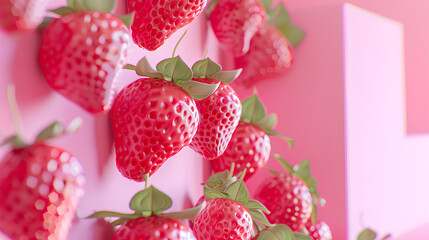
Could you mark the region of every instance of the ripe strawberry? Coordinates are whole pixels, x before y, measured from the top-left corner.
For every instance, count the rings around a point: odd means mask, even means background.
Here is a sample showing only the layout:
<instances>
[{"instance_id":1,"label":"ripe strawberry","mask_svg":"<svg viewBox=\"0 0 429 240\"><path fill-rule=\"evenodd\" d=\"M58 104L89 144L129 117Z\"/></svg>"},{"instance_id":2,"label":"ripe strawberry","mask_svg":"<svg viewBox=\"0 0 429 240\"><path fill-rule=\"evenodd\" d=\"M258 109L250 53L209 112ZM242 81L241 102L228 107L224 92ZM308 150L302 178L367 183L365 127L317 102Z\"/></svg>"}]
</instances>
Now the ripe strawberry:
<instances>
[{"instance_id":1,"label":"ripe strawberry","mask_svg":"<svg viewBox=\"0 0 429 240\"><path fill-rule=\"evenodd\" d=\"M226 239L239 240L250 239L253 228L251 215L245 207L236 201L224 198L216 198L207 201L206 207L194 219L194 232L198 240L215 240Z\"/></svg>"},{"instance_id":2,"label":"ripe strawberry","mask_svg":"<svg viewBox=\"0 0 429 240\"><path fill-rule=\"evenodd\" d=\"M325 200L320 197L316 189L317 181L311 176L311 169L308 160L304 160L298 165L293 168L279 156L275 156L287 171L283 173L279 173L273 172L273 176L270 177L259 186L255 194L255 198L267 206L271 213L267 215L268 219L273 223L280 224L287 224L293 231L297 232L301 231L304 226L310 219L311 216L313 221L315 221L316 215L316 199L323 207Z\"/></svg>"},{"instance_id":3,"label":"ripe strawberry","mask_svg":"<svg viewBox=\"0 0 429 240\"><path fill-rule=\"evenodd\" d=\"M270 155L271 147L268 135L283 135L271 129L276 125L276 116L272 115L266 116L265 110L262 104L256 95L255 95L243 101L243 108L241 120L234 133L223 155L213 160L212 165L214 172L220 172L231 168L232 163L235 163L234 175L242 171L246 168L248 169L245 179L249 178L257 171L266 165ZM291 140L284 138L291 144L293 144Z\"/></svg>"},{"instance_id":4,"label":"ripe strawberry","mask_svg":"<svg viewBox=\"0 0 429 240\"><path fill-rule=\"evenodd\" d=\"M13 147L0 162L0 199L0 231L12 239L66 239L70 225L76 211L78 202L83 193L83 185L85 181L79 161L69 152L60 148L43 143L46 139L55 137L62 134L62 126L58 123L54 123L40 133L33 144L25 144L18 134L5 140L2 144L11 144ZM10 90L9 95L9 102L15 101ZM19 118L15 114L15 119Z\"/></svg>"},{"instance_id":5,"label":"ripe strawberry","mask_svg":"<svg viewBox=\"0 0 429 240\"><path fill-rule=\"evenodd\" d=\"M257 0L220 0L215 6L213 10L210 14L210 22L215 35L223 47L229 52L231 52L236 57L244 55L249 49L250 42L256 32L264 26L265 22L265 16L266 14L263 5ZM212 3L216 3L218 1L212 1Z\"/></svg>"},{"instance_id":6,"label":"ripe strawberry","mask_svg":"<svg viewBox=\"0 0 429 240\"><path fill-rule=\"evenodd\" d=\"M235 67L244 69L242 75L237 80L236 82L248 87L263 79L268 79L280 76L291 66L294 57L292 46L296 46L302 39L304 35L303 31L291 23L287 12L282 3L280 3L274 10L269 10L270 6L266 6L267 18L267 24L255 34L250 43L249 51L243 56L235 58Z\"/></svg>"},{"instance_id":7,"label":"ripe strawberry","mask_svg":"<svg viewBox=\"0 0 429 240\"><path fill-rule=\"evenodd\" d=\"M205 8L207 0L153 0L149 1L133 0L128 0L128 4L130 12L135 12L134 20L131 29L134 43L141 47L151 51L155 50L164 44L164 41L179 29L193 21Z\"/></svg>"},{"instance_id":8,"label":"ripe strawberry","mask_svg":"<svg viewBox=\"0 0 429 240\"><path fill-rule=\"evenodd\" d=\"M332 235L329 226L323 221L317 222L317 223L313 225L312 222L313 221L308 221L305 225L305 226L309 233L308 235L312 237L313 239L314 240L332 240Z\"/></svg>"},{"instance_id":9,"label":"ripe strawberry","mask_svg":"<svg viewBox=\"0 0 429 240\"><path fill-rule=\"evenodd\" d=\"M56 11L61 17L54 20L47 26L42 39L39 54L39 64L48 83L51 87L67 98L91 113L98 113L109 110L113 100L118 71L123 68L127 49L130 40L128 28L121 19L109 13L85 9L78 9L71 6Z\"/></svg>"},{"instance_id":10,"label":"ripe strawberry","mask_svg":"<svg viewBox=\"0 0 429 240\"><path fill-rule=\"evenodd\" d=\"M43 18L43 15L45 11L47 0L0 0L0 28L9 31L18 31L35 29L39 25Z\"/></svg>"},{"instance_id":11,"label":"ripe strawberry","mask_svg":"<svg viewBox=\"0 0 429 240\"><path fill-rule=\"evenodd\" d=\"M113 240L161 240L165 239L178 240L194 240L196 239L191 229L180 221L172 218L167 218L160 216L153 215L149 217L141 217L136 219L132 219L126 222L119 227L112 239Z\"/></svg>"},{"instance_id":12,"label":"ripe strawberry","mask_svg":"<svg viewBox=\"0 0 429 240\"><path fill-rule=\"evenodd\" d=\"M204 86L209 86L216 91L208 97L200 100L196 100L196 104L200 115L200 123L196 134L191 142L190 147L203 156L210 160L220 156L224 152L239 121L241 113L241 103L235 91L227 84L236 78L241 73L241 69L239 70L226 72L221 70L220 66L212 61L208 58L195 63L192 68L194 77L193 81L201 83Z\"/></svg>"},{"instance_id":13,"label":"ripe strawberry","mask_svg":"<svg viewBox=\"0 0 429 240\"><path fill-rule=\"evenodd\" d=\"M112 239L115 240L162 240L166 239L175 240L196 240L192 231L189 227L185 225L179 220L186 219L193 219L205 205L194 208L186 209L180 212L161 213L171 207L172 203L171 198L164 193L152 186L148 188L146 184L145 190L138 192L130 201L130 208L136 212L129 214L106 211L96 212L87 218L120 217L111 224L115 226L119 225Z\"/></svg>"}]
</instances>

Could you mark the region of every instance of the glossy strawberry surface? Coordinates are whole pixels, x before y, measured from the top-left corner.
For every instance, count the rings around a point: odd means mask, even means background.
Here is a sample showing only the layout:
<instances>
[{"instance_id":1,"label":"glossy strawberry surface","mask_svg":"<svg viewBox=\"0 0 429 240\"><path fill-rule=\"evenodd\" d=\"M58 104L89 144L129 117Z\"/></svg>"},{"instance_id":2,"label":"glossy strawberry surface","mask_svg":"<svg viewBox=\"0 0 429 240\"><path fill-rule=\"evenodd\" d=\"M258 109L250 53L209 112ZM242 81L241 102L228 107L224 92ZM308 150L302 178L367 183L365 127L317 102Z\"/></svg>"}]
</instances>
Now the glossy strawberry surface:
<instances>
[{"instance_id":1,"label":"glossy strawberry surface","mask_svg":"<svg viewBox=\"0 0 429 240\"><path fill-rule=\"evenodd\" d=\"M327 222L321 221L317 222L314 226L311 221L310 219L305 225L309 233L308 235L314 239L312 240L332 240L332 234L329 227L326 223Z\"/></svg>"},{"instance_id":2,"label":"glossy strawberry surface","mask_svg":"<svg viewBox=\"0 0 429 240\"><path fill-rule=\"evenodd\" d=\"M51 87L70 100L78 104L91 113L97 113L109 110L114 98L115 84L118 72L123 68L127 49L130 40L128 28L119 18L109 13L93 11L87 12L77 12L71 13L53 21L46 29L43 36L39 53L39 64L47 81Z\"/></svg>"},{"instance_id":3,"label":"glossy strawberry surface","mask_svg":"<svg viewBox=\"0 0 429 240\"><path fill-rule=\"evenodd\" d=\"M18 31L35 29L41 23L46 10L47 0L0 0L0 28L9 31Z\"/></svg>"},{"instance_id":4,"label":"glossy strawberry surface","mask_svg":"<svg viewBox=\"0 0 429 240\"><path fill-rule=\"evenodd\" d=\"M134 43L141 47L151 51L155 50L164 44L165 40L178 30L191 22L203 11L207 3L207 0L147 0L143 1L139 0L128 0L128 5L130 12L135 12L134 20L131 29Z\"/></svg>"},{"instance_id":5,"label":"glossy strawberry surface","mask_svg":"<svg viewBox=\"0 0 429 240\"><path fill-rule=\"evenodd\" d=\"M266 206L271 213L266 216L272 224L287 224L293 231L297 232L301 231L304 226L311 216L312 208L312 198L309 190L303 181L291 173L288 172L275 175L266 180L260 185L255 193L254 198Z\"/></svg>"},{"instance_id":6,"label":"glossy strawberry surface","mask_svg":"<svg viewBox=\"0 0 429 240\"><path fill-rule=\"evenodd\" d=\"M210 15L210 22L215 35L223 47L237 57L245 54L249 49L250 41L257 31L263 27L265 23L265 10L261 3L257 0L222 0L217 3L215 8Z\"/></svg>"},{"instance_id":7,"label":"glossy strawberry surface","mask_svg":"<svg viewBox=\"0 0 429 240\"><path fill-rule=\"evenodd\" d=\"M196 101L197 108L200 114L200 123L196 134L191 142L190 147L205 157L205 158L210 160L218 157L223 154L239 122L241 114L241 105L240 100L234 90L228 84L221 83L217 90L212 95L205 99Z\"/></svg>"},{"instance_id":8,"label":"glossy strawberry surface","mask_svg":"<svg viewBox=\"0 0 429 240\"><path fill-rule=\"evenodd\" d=\"M126 86L118 95L112 107L111 114L111 120L115 138L116 161L117 167L121 174L126 177L136 181L144 181L144 175L148 173L151 175L169 158L176 154L184 147L189 145L197 130L199 121L199 117L196 105L191 96L181 88L174 83L159 79L142 78Z\"/></svg>"},{"instance_id":9,"label":"glossy strawberry surface","mask_svg":"<svg viewBox=\"0 0 429 240\"><path fill-rule=\"evenodd\" d=\"M121 225L117 230L113 236L112 240L178 240L194 240L196 239L191 229L178 220L154 215L149 217L142 217L135 219L130 220Z\"/></svg>"},{"instance_id":10,"label":"glossy strawberry surface","mask_svg":"<svg viewBox=\"0 0 429 240\"><path fill-rule=\"evenodd\" d=\"M205 208L194 218L193 226L195 235L198 240L222 240L226 239L235 240L247 240L251 238L253 227L252 218L246 208L236 201L224 198L216 198L207 201Z\"/></svg>"},{"instance_id":11,"label":"glossy strawberry surface","mask_svg":"<svg viewBox=\"0 0 429 240\"><path fill-rule=\"evenodd\" d=\"M245 176L245 180L252 176L255 172L264 167L267 163L270 155L271 147L269 137L262 129L255 125L241 121L240 121L223 155L211 161L214 172L219 172L227 170L231 168L232 163L235 163L234 174L237 174L247 168L247 172Z\"/></svg>"},{"instance_id":12,"label":"glossy strawberry surface","mask_svg":"<svg viewBox=\"0 0 429 240\"><path fill-rule=\"evenodd\" d=\"M65 240L73 218L75 214L78 202L83 193L83 185L85 180L82 174L82 168L77 159L68 152L58 148L42 144L36 144L22 149L10 151L0 163L0 199L0 230L12 239L27 239L31 240L42 239L50 239Z\"/></svg>"},{"instance_id":13,"label":"glossy strawberry surface","mask_svg":"<svg viewBox=\"0 0 429 240\"><path fill-rule=\"evenodd\" d=\"M263 79L268 79L280 76L288 70L292 64L293 58L294 56L292 47L286 38L282 34L282 33L272 26L267 25L257 32L251 41L249 51L244 55L235 59L235 68L243 68L243 72L235 82L239 83L245 86L251 86Z\"/></svg>"}]
</instances>

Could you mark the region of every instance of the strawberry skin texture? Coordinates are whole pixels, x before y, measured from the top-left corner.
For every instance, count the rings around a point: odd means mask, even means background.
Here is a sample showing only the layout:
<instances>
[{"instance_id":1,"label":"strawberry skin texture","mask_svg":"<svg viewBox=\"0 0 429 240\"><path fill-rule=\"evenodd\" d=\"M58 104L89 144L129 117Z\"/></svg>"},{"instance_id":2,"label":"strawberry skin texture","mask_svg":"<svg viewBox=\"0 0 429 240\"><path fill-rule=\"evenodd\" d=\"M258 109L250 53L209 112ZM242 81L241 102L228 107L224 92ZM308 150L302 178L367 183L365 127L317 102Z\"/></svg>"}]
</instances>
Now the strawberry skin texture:
<instances>
[{"instance_id":1,"label":"strawberry skin texture","mask_svg":"<svg viewBox=\"0 0 429 240\"><path fill-rule=\"evenodd\" d=\"M125 24L117 17L109 13L93 11L87 12L79 12L71 13L53 21L46 29L43 36L39 53L39 64L46 79L49 85L58 92L70 100L76 103L86 110L91 113L98 113L109 110L114 98L115 84L118 72L123 68L125 62L126 52L130 40L129 31Z\"/></svg>"},{"instance_id":2,"label":"strawberry skin texture","mask_svg":"<svg viewBox=\"0 0 429 240\"><path fill-rule=\"evenodd\" d=\"M0 0L0 28L9 31L21 31L35 29L39 25L43 18L45 11L47 0Z\"/></svg>"},{"instance_id":3,"label":"strawberry skin texture","mask_svg":"<svg viewBox=\"0 0 429 240\"><path fill-rule=\"evenodd\" d=\"M311 216L312 208L312 198L309 190L303 181L291 173L287 172L288 173L281 173L271 177L262 183L256 191L254 198L266 206L271 213L266 216L272 224L286 224L295 232L300 232Z\"/></svg>"},{"instance_id":4,"label":"strawberry skin texture","mask_svg":"<svg viewBox=\"0 0 429 240\"><path fill-rule=\"evenodd\" d=\"M195 237L199 240L222 240L226 239L235 240L246 240L251 239L253 228L253 224L251 216L245 207L235 201L224 198L216 198L207 201L205 208L194 218L193 225Z\"/></svg>"},{"instance_id":5,"label":"strawberry skin texture","mask_svg":"<svg viewBox=\"0 0 429 240\"><path fill-rule=\"evenodd\" d=\"M142 217L135 219L130 220L121 225L111 240L162 240L166 239L173 240L196 240L193 233L191 229L178 220L154 215L149 217Z\"/></svg>"},{"instance_id":6,"label":"strawberry skin texture","mask_svg":"<svg viewBox=\"0 0 429 240\"><path fill-rule=\"evenodd\" d=\"M228 84L221 83L217 90L212 95L205 99L196 101L197 108L200 114L200 123L196 134L191 142L190 147L202 155L207 159L211 160L218 157L223 154L239 122L241 114L241 105L240 100L234 90Z\"/></svg>"},{"instance_id":7,"label":"strawberry skin texture","mask_svg":"<svg viewBox=\"0 0 429 240\"><path fill-rule=\"evenodd\" d=\"M249 51L244 55L235 59L235 68L243 68L243 73L234 81L248 87L249 87L263 79L268 79L277 77L285 73L289 69L292 64L294 56L292 47L286 38L282 34L282 33L272 26L267 25L256 33L251 42L250 45Z\"/></svg>"},{"instance_id":8,"label":"strawberry skin texture","mask_svg":"<svg viewBox=\"0 0 429 240\"><path fill-rule=\"evenodd\" d=\"M166 39L179 29L192 22L204 9L208 0L128 0L128 5L130 12L136 11L133 23L131 27L133 40L135 44L150 51L153 51L163 45Z\"/></svg>"},{"instance_id":9,"label":"strawberry skin texture","mask_svg":"<svg viewBox=\"0 0 429 240\"><path fill-rule=\"evenodd\" d=\"M328 225L323 221L317 222L314 226L311 221L308 221L305 226L306 226L306 228L309 232L309 236L313 238L313 240L331 240L333 239L332 234Z\"/></svg>"},{"instance_id":10,"label":"strawberry skin texture","mask_svg":"<svg viewBox=\"0 0 429 240\"><path fill-rule=\"evenodd\" d=\"M111 114L111 121L115 137L116 161L117 167L121 174L126 177L135 181L144 181L144 175L148 173L151 175L169 158L176 154L184 147L189 145L197 130L199 122L199 117L196 105L191 96L176 84L160 79L142 78L126 86L118 95L112 107Z\"/></svg>"},{"instance_id":11,"label":"strawberry skin texture","mask_svg":"<svg viewBox=\"0 0 429 240\"><path fill-rule=\"evenodd\" d=\"M247 172L245 176L245 180L251 177L255 172L264 167L267 163L270 155L271 147L269 137L262 129L255 125L241 121L240 121L223 155L211 161L214 172L219 172L227 170L231 168L232 163L235 163L234 174L237 174L247 168Z\"/></svg>"},{"instance_id":12,"label":"strawberry skin texture","mask_svg":"<svg viewBox=\"0 0 429 240\"><path fill-rule=\"evenodd\" d=\"M78 202L83 193L83 185L85 180L82 174L82 168L78 160L68 152L58 148L42 144L36 144L22 149L10 151L1 162L0 167L0 208L0 230L12 239L27 239L31 240L42 239L52 239L65 240L67 236L70 225L76 211Z\"/></svg>"},{"instance_id":13,"label":"strawberry skin texture","mask_svg":"<svg viewBox=\"0 0 429 240\"><path fill-rule=\"evenodd\" d=\"M250 42L252 38L256 33L259 30L264 26L266 16L264 8L258 0L220 0L210 15L210 22L215 35L223 47L228 51L232 52L235 57L244 55L249 49Z\"/></svg>"}]
</instances>

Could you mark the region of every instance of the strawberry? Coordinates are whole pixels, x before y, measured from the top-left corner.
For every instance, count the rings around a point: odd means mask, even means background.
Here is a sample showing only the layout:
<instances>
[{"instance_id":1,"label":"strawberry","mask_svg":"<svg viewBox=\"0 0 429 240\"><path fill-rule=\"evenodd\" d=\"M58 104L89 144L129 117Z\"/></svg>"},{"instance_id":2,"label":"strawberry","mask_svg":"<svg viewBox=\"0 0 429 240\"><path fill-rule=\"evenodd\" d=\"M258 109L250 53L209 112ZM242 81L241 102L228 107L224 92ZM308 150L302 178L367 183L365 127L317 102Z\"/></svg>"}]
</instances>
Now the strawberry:
<instances>
[{"instance_id":1,"label":"strawberry","mask_svg":"<svg viewBox=\"0 0 429 240\"><path fill-rule=\"evenodd\" d=\"M316 208L314 198L318 200L321 205L324 205L324 200L319 195L316 189L317 182L314 178L310 176L311 170L307 159L303 161L298 165L293 168L277 155L276 157L287 171L280 173L273 172L273 175L263 182L258 188L255 193L255 198L265 205L272 212L266 216L272 223L281 224L286 224L295 232L301 231L305 224L313 217L312 221L315 221Z\"/></svg>"},{"instance_id":2,"label":"strawberry","mask_svg":"<svg viewBox=\"0 0 429 240\"><path fill-rule=\"evenodd\" d=\"M38 58L41 69L49 85L65 97L79 105L90 113L100 113L110 109L113 99L118 72L123 68L127 49L130 40L128 28L121 19L110 13L92 10L97 8L90 6L93 1L85 0L90 5L64 7L52 11L62 16L53 20L46 28L42 40Z\"/></svg>"},{"instance_id":3,"label":"strawberry","mask_svg":"<svg viewBox=\"0 0 429 240\"><path fill-rule=\"evenodd\" d=\"M264 26L265 22L265 16L266 14L263 5L257 0L212 0L211 5L216 4L213 10L210 14L210 20L211 26L215 35L223 47L229 52L231 52L236 57L244 55L249 49L250 42L256 32Z\"/></svg>"},{"instance_id":4,"label":"strawberry","mask_svg":"<svg viewBox=\"0 0 429 240\"><path fill-rule=\"evenodd\" d=\"M43 18L43 15L45 11L47 0L0 0L0 28L9 31L19 31L35 29L39 25Z\"/></svg>"},{"instance_id":5,"label":"strawberry","mask_svg":"<svg viewBox=\"0 0 429 240\"><path fill-rule=\"evenodd\" d=\"M270 140L268 135L279 135L289 142L291 147L293 142L272 129L275 126L277 117L273 114L267 116L263 106L256 94L242 102L243 108L240 122L232 136L231 140L228 145L223 155L211 161L214 172L220 172L231 168L232 163L235 163L234 175L246 168L249 170L245 180L251 177L256 172L267 164L271 149Z\"/></svg>"},{"instance_id":6,"label":"strawberry","mask_svg":"<svg viewBox=\"0 0 429 240\"><path fill-rule=\"evenodd\" d=\"M130 12L135 12L135 15L133 23L131 27L133 40L135 44L150 51L153 51L163 45L166 39L179 29L192 22L205 8L207 0L150 0L145 1L137 0L128 0L128 5Z\"/></svg>"},{"instance_id":7,"label":"strawberry","mask_svg":"<svg viewBox=\"0 0 429 240\"><path fill-rule=\"evenodd\" d=\"M226 72L221 72L221 67L207 58L194 64L193 68L193 74L199 78L192 80L207 84L218 84L219 86L216 91L207 98L196 101L197 108L200 114L200 123L196 134L191 142L190 147L209 160L216 158L223 154L239 121L241 114L241 103L236 93L230 86L226 84L236 78L241 72L241 70ZM207 71L210 67L216 70L209 72ZM228 75L228 79L225 77L219 77ZM202 72L198 70L203 69L205 70ZM222 82L216 79L222 79Z\"/></svg>"},{"instance_id":8,"label":"strawberry","mask_svg":"<svg viewBox=\"0 0 429 240\"><path fill-rule=\"evenodd\" d=\"M7 139L3 144L12 144L13 148L0 162L0 208L0 230L12 239L65 239L76 211L78 202L83 193L83 185L85 181L79 161L69 152L60 148L46 144L45 140L62 134L62 126L58 123L54 123L41 132L37 137L34 143L28 144L22 141L19 133ZM13 101L11 96L9 101Z\"/></svg>"},{"instance_id":9,"label":"strawberry","mask_svg":"<svg viewBox=\"0 0 429 240\"><path fill-rule=\"evenodd\" d=\"M246 172L242 172L241 179L231 183L223 190L216 190L207 186L204 188L205 198L207 199L205 207L202 210L193 220L193 227L195 236L199 240L220 240L224 239L239 240L247 240L251 239L254 230L253 222L256 221L267 226L270 225L263 212L270 213L262 204L257 201L249 199L249 194L243 180L242 179Z\"/></svg>"},{"instance_id":10,"label":"strawberry","mask_svg":"<svg viewBox=\"0 0 429 240\"><path fill-rule=\"evenodd\" d=\"M135 66L127 65L126 68L133 69L141 76L150 77L140 79L123 88L116 98L111 111L111 120L115 139L116 159L117 167L123 176L136 181L143 181L146 174L151 175L169 158L176 154L184 147L189 145L197 130L199 122L198 110L193 97L204 98L212 94L216 86L208 86L192 80L192 71L178 56L160 62L156 67L158 71L153 70L145 57ZM210 88L207 92L204 87Z\"/></svg>"},{"instance_id":11,"label":"strawberry","mask_svg":"<svg viewBox=\"0 0 429 240\"><path fill-rule=\"evenodd\" d=\"M308 221L305 225L305 226L309 233L308 235L312 237L313 239L314 240L332 240L332 235L329 226L323 221L317 222L317 223L313 225L312 222L313 221Z\"/></svg>"},{"instance_id":12,"label":"strawberry","mask_svg":"<svg viewBox=\"0 0 429 240\"><path fill-rule=\"evenodd\" d=\"M111 224L115 226L119 225L112 239L115 240L161 240L165 239L176 240L196 240L191 229L179 220L186 219L190 219L196 216L202 209L204 205L194 208L186 209L180 212L161 213L171 207L172 201L170 197L153 186L148 188L146 183L145 190L138 192L130 201L130 208L136 212L129 214L106 211L96 212L87 218L120 217Z\"/></svg>"},{"instance_id":13,"label":"strawberry","mask_svg":"<svg viewBox=\"0 0 429 240\"><path fill-rule=\"evenodd\" d=\"M292 48L298 44L302 39L304 35L303 31L291 23L287 12L282 3L281 3L274 9L270 11L271 1L263 1L267 14L267 24L257 32L251 40L249 50L245 55L235 58L235 67L244 69L242 74L236 82L248 87L263 79L268 79L280 76L290 68L294 57Z\"/></svg>"}]
</instances>

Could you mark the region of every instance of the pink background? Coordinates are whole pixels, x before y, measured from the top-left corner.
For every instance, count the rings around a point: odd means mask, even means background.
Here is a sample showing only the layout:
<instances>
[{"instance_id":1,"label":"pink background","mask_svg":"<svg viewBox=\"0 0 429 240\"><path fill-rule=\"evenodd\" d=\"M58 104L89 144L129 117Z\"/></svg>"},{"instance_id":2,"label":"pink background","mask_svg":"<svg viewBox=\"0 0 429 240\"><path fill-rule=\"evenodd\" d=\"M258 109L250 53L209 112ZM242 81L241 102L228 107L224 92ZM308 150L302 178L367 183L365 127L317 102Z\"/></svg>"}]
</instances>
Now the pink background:
<instances>
[{"instance_id":1,"label":"pink background","mask_svg":"<svg viewBox=\"0 0 429 240\"><path fill-rule=\"evenodd\" d=\"M260 96L270 113L277 113L279 118L277 130L294 139L296 143L293 150L288 150L287 144L278 137L272 137L272 152L281 154L289 163L296 163L306 158L310 161L314 175L319 181L319 191L328 203L320 212L319 218L326 220L331 227L335 239L346 239L347 234L346 199L346 164L345 125L344 79L343 63L345 51L343 51L343 20L342 1L334 0L300 1L284 1L293 21L308 32L305 39L296 49L296 57L292 70L277 79L262 82L256 86ZM52 142L71 151L82 161L87 177L86 193L79 208L79 215L86 216L97 210L128 211L128 202L131 195L143 188L142 184L131 182L123 178L117 171L111 154L112 146L108 120L106 116L93 117L51 90L43 78L37 64L37 52L40 35L34 32L10 35L0 31L0 72L3 76L0 85L0 133L9 135L13 130L5 95L7 83L14 83L17 88L17 95L27 139L33 138L38 130L56 119L62 120L67 123L76 116L84 117L84 126L75 134L63 137ZM429 53L426 44L429 40L429 2L416 0L395 2L389 1L356 0L350 2L403 23L405 68L403 75L406 81L406 111L395 112L397 118L402 116L404 121L394 126L405 133L405 123L408 134L429 131L429 94L424 94L429 88L429 71L424 61ZM202 193L199 183L209 175L209 164L188 148L170 160L149 181L173 197L174 203L172 210L178 210L195 202ZM202 58L207 48L212 59L222 58L228 68L227 56L217 49L217 44L202 15L188 27L188 33L177 52L190 64ZM171 55L174 46L184 29L174 35L154 54L131 45L127 62L134 63L143 56L147 56L152 64ZM428 213L421 212L421 217L400 229L378 224L382 221L372 214L364 223L399 235L422 225ZM93 230L94 220L77 220L73 226L69 239L98 239ZM248 182L251 193L268 175L267 171L262 171ZM134 73L123 71L120 76L122 86L137 78ZM350 235L360 226L356 221L357 215L349 211ZM367 206L371 208L375 206L370 199L368 205L358 203L362 199L368 199L367 195L358 195L355 199L358 207ZM241 89L237 85L236 89L241 99L250 96L252 89ZM400 103L405 104L400 88L397 92L388 93ZM397 211L390 211L378 216L383 219L395 219ZM386 201L381 203L396 209L406 209L404 205L398 207L394 202ZM407 184L408 190L418 192L423 185ZM268 167L272 169L280 168L278 163L271 159ZM66 2L50 0L51 8ZM391 155L394 161L405 161L400 155ZM363 166L372 165L368 159ZM407 151L421 151L410 147ZM392 36L398 37L393 30ZM4 153L5 149L0 149L0 153Z\"/></svg>"}]
</instances>

